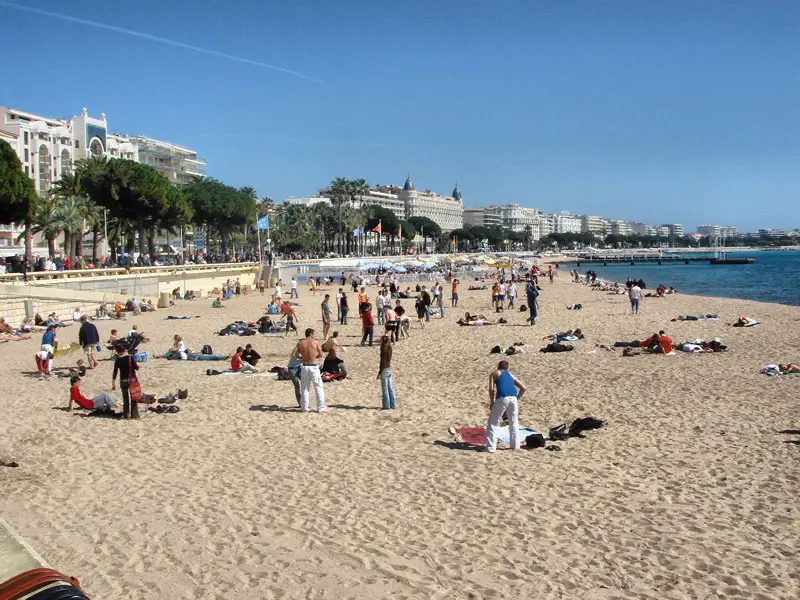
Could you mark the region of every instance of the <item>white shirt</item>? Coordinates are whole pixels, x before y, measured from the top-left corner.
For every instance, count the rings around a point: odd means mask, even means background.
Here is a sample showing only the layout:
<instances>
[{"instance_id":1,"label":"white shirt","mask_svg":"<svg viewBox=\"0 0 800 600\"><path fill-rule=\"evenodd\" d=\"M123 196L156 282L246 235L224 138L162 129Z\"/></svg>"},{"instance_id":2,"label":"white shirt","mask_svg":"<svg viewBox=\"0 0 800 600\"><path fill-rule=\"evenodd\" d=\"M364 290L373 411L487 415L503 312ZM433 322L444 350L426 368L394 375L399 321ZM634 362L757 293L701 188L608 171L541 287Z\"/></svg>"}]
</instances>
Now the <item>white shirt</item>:
<instances>
[{"instance_id":1,"label":"white shirt","mask_svg":"<svg viewBox=\"0 0 800 600\"><path fill-rule=\"evenodd\" d=\"M635 285L630 288L630 299L633 300L640 300L641 296L641 288L637 285Z\"/></svg>"},{"instance_id":2,"label":"white shirt","mask_svg":"<svg viewBox=\"0 0 800 600\"><path fill-rule=\"evenodd\" d=\"M281 285L276 285L275 289L276 291L275 293L276 297L282 297Z\"/></svg>"},{"instance_id":3,"label":"white shirt","mask_svg":"<svg viewBox=\"0 0 800 600\"><path fill-rule=\"evenodd\" d=\"M0 274L6 274L7 270L6 265L2 264L0 264Z\"/></svg>"},{"instance_id":4,"label":"white shirt","mask_svg":"<svg viewBox=\"0 0 800 600\"><path fill-rule=\"evenodd\" d=\"M291 282L291 289L296 290L298 285L296 280L293 279Z\"/></svg>"},{"instance_id":5,"label":"white shirt","mask_svg":"<svg viewBox=\"0 0 800 600\"><path fill-rule=\"evenodd\" d=\"M516 286L515 283L511 283L509 287L508 288L508 293L509 297L515 297L517 292Z\"/></svg>"},{"instance_id":6,"label":"white shirt","mask_svg":"<svg viewBox=\"0 0 800 600\"><path fill-rule=\"evenodd\" d=\"M336 298L337 306L340 306L341 304L342 295L341 293L337 293Z\"/></svg>"},{"instance_id":7,"label":"white shirt","mask_svg":"<svg viewBox=\"0 0 800 600\"><path fill-rule=\"evenodd\" d=\"M376 297L376 301L375 299L377 309L381 310L385 303L384 295L380 294Z\"/></svg>"},{"instance_id":8,"label":"white shirt","mask_svg":"<svg viewBox=\"0 0 800 600\"><path fill-rule=\"evenodd\" d=\"M73 313L73 320L76 321L80 321L81 317L81 313L76 311L76 312Z\"/></svg>"}]
</instances>

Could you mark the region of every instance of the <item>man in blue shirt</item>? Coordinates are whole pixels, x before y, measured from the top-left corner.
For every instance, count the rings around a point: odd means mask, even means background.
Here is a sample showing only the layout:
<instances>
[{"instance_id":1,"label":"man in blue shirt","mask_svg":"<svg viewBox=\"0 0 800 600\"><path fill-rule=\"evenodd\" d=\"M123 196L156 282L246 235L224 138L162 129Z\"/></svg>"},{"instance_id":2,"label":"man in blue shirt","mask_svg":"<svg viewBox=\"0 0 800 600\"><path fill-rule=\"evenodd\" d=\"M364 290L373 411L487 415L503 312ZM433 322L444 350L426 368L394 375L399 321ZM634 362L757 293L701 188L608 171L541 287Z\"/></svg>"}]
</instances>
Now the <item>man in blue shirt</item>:
<instances>
[{"instance_id":1,"label":"man in blue shirt","mask_svg":"<svg viewBox=\"0 0 800 600\"><path fill-rule=\"evenodd\" d=\"M536 288L536 284L532 278L528 280L526 290L528 307L530 312L529 320L531 325L535 325L535 321L537 316L537 303L536 301L539 294Z\"/></svg>"},{"instance_id":2,"label":"man in blue shirt","mask_svg":"<svg viewBox=\"0 0 800 600\"><path fill-rule=\"evenodd\" d=\"M57 341L55 340L56 334L56 327L53 325L49 325L47 329L42 338L41 345L49 345L56 349L57 347Z\"/></svg>"},{"instance_id":3,"label":"man in blue shirt","mask_svg":"<svg viewBox=\"0 0 800 600\"><path fill-rule=\"evenodd\" d=\"M498 363L497 369L490 374L489 394L490 400L489 405L490 413L486 431L487 442L485 451L495 453L500 421L504 414L509 422L510 444L512 450L520 449L518 414L518 401L526 390L526 386L517 378L508 372L509 366L507 361L503 360Z\"/></svg>"}]
</instances>

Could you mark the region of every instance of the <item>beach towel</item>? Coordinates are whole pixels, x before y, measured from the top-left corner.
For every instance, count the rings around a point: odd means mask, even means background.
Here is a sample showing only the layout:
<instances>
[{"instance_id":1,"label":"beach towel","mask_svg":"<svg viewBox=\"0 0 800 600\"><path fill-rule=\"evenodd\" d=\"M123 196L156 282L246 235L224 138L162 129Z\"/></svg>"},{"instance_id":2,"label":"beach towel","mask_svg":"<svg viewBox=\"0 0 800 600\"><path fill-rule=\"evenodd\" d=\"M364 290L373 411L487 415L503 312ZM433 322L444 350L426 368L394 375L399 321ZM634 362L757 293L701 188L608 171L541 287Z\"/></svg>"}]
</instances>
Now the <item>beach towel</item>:
<instances>
[{"instance_id":1,"label":"beach towel","mask_svg":"<svg viewBox=\"0 0 800 600\"><path fill-rule=\"evenodd\" d=\"M737 322L732 325L735 327L751 327L759 324L759 322L752 318L742 317Z\"/></svg>"},{"instance_id":2,"label":"beach towel","mask_svg":"<svg viewBox=\"0 0 800 600\"><path fill-rule=\"evenodd\" d=\"M485 445L487 441L485 428L481 427L459 427L450 429L455 432L457 440L468 444L477 445ZM510 444L510 433L508 425L499 428L498 440L506 444ZM529 435L540 434L539 432L530 428L519 427L519 440L525 440Z\"/></svg>"}]
</instances>

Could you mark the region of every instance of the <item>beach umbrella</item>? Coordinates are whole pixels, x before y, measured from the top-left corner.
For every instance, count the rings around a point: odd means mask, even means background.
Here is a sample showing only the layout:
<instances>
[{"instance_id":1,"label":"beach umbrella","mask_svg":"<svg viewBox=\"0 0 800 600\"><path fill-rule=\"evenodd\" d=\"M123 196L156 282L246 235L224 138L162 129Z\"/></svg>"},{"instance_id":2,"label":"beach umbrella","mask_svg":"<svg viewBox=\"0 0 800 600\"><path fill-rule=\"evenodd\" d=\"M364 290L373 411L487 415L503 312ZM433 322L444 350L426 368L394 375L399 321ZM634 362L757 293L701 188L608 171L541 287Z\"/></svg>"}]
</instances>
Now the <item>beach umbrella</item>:
<instances>
[{"instance_id":1,"label":"beach umbrella","mask_svg":"<svg viewBox=\"0 0 800 600\"><path fill-rule=\"evenodd\" d=\"M391 271L397 273L406 273L407 269L399 265L393 265L388 269Z\"/></svg>"}]
</instances>

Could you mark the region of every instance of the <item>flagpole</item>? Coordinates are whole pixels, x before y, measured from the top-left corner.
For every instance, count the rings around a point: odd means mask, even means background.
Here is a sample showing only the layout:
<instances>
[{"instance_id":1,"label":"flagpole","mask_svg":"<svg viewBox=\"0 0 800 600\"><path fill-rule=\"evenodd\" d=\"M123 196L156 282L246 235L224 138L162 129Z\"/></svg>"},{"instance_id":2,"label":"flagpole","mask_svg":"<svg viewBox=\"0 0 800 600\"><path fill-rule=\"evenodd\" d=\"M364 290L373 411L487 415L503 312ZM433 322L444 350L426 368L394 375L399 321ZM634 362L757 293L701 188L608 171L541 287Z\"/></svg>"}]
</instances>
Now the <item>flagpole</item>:
<instances>
[{"instance_id":1,"label":"flagpole","mask_svg":"<svg viewBox=\"0 0 800 600\"><path fill-rule=\"evenodd\" d=\"M382 257L381 241L382 231L382 219L379 219L378 234L378 241L379 257Z\"/></svg>"}]
</instances>

